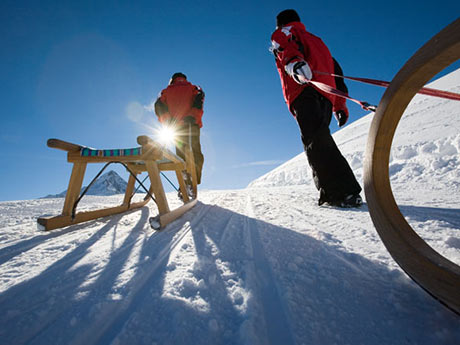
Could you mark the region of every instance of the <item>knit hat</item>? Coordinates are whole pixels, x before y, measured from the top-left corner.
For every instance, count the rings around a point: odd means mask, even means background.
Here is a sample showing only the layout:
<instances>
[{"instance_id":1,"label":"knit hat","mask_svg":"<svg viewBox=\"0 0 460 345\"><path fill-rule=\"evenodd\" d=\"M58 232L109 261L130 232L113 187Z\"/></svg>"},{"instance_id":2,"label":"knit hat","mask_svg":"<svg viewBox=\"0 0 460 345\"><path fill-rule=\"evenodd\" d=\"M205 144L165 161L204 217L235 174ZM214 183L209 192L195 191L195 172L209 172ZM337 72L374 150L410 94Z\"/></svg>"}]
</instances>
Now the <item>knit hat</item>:
<instances>
[{"instance_id":1,"label":"knit hat","mask_svg":"<svg viewBox=\"0 0 460 345\"><path fill-rule=\"evenodd\" d=\"M169 84L172 84L176 78L182 78L187 79L186 75L180 72L177 72L173 74L170 80Z\"/></svg>"},{"instance_id":2,"label":"knit hat","mask_svg":"<svg viewBox=\"0 0 460 345\"><path fill-rule=\"evenodd\" d=\"M279 13L276 18L276 23L277 27L280 27L285 25L291 22L300 22L300 18L296 11L292 9L288 9Z\"/></svg>"}]
</instances>

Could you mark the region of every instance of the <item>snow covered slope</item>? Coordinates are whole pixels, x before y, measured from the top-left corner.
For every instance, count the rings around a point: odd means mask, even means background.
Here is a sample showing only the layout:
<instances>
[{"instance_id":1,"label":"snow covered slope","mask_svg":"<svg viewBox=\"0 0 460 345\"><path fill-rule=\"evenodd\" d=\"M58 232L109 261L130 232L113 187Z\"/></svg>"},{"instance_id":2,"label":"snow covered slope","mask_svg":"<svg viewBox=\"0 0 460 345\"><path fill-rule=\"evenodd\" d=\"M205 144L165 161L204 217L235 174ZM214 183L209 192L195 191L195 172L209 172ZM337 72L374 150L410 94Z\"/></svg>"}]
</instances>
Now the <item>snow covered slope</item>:
<instances>
[{"instance_id":1,"label":"snow covered slope","mask_svg":"<svg viewBox=\"0 0 460 345\"><path fill-rule=\"evenodd\" d=\"M366 205L359 209L348 210L316 206L317 192L310 180L303 153L252 184L252 189L200 192L198 205L160 232L151 231L147 219L158 212L153 203L139 210L49 232L36 231L36 218L41 215L60 213L63 198L0 202L0 343L9 344L248 344L423 344L460 344L460 318L440 304L409 279L394 262L382 244L371 222ZM455 263L460 264L460 196L458 192L459 132L454 130L459 117L458 102L416 97L404 118L398 133L391 163L393 190L402 211L412 226L432 247ZM364 144L370 117L366 117L335 134L337 141L361 179ZM119 204L123 195L109 197L89 196L84 198L79 206L80 210ZM172 208L180 204L175 193L168 193ZM460 76L458 71L441 82L451 79L459 85ZM449 90L460 91L456 85Z\"/></svg>"},{"instance_id":2,"label":"snow covered slope","mask_svg":"<svg viewBox=\"0 0 460 345\"><path fill-rule=\"evenodd\" d=\"M408 106L397 129L392 148L392 158L390 164L390 171L392 182L397 183L403 183L408 179L423 180L423 175L428 176L434 175L437 182L444 183L446 188L454 187L458 192L458 184L455 178L459 176L458 163L460 148L460 125L458 121L460 113L458 102L421 95L417 95ZM372 119L372 113L333 134L334 139L356 174L358 179L362 181L362 168L368 130ZM312 184L311 174L305 154L303 152L270 172L250 183L249 187L287 186L291 185ZM460 69L428 85L430 87L460 93Z\"/></svg>"}]
</instances>

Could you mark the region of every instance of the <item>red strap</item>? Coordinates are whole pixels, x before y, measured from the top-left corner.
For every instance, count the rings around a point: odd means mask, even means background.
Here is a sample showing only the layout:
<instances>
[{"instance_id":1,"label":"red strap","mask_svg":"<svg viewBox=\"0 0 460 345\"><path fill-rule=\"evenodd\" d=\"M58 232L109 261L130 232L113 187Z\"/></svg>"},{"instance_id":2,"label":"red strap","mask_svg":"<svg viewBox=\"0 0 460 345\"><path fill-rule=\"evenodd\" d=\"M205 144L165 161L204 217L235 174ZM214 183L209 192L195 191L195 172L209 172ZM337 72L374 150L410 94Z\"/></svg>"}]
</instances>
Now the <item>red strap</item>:
<instances>
[{"instance_id":1,"label":"red strap","mask_svg":"<svg viewBox=\"0 0 460 345\"><path fill-rule=\"evenodd\" d=\"M351 97L346 93L343 92L324 83L311 80L307 82L311 84L314 86L318 89L324 92L338 96L349 100L354 102L358 104L365 110L376 112L377 107L366 102L362 101L360 101Z\"/></svg>"},{"instance_id":2,"label":"red strap","mask_svg":"<svg viewBox=\"0 0 460 345\"><path fill-rule=\"evenodd\" d=\"M444 98L452 100L456 100L460 101L460 94L455 93L436 89L428 88L422 88L416 93L428 95L436 97ZM361 82L379 86L386 87L390 86L390 82L372 79L366 78L352 77L344 76L317 71L314 71L314 73L323 74Z\"/></svg>"}]
</instances>

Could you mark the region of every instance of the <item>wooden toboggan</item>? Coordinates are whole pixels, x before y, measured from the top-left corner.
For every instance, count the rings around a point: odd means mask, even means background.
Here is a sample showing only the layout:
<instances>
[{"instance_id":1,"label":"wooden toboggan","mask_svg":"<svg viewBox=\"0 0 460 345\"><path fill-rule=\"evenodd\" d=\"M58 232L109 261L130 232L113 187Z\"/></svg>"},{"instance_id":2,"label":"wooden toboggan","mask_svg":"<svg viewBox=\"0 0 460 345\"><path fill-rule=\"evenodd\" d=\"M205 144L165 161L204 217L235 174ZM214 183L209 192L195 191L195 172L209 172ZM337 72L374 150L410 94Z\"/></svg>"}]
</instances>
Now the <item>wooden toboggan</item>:
<instances>
[{"instance_id":1,"label":"wooden toboggan","mask_svg":"<svg viewBox=\"0 0 460 345\"><path fill-rule=\"evenodd\" d=\"M197 201L197 179L193 154L189 146L185 146L185 161L147 136L140 136L136 139L140 147L125 149L98 150L56 139L49 139L47 145L52 148L63 150L67 152L67 161L74 164L72 170L63 208L60 215L48 217L41 217L37 219L39 226L46 230L50 230L84 222L95 219L116 214L143 207L152 199L156 202L159 214L155 217L150 217L150 223L152 227L158 230L182 215L194 206ZM82 196L81 191L86 169L88 163L120 163L129 171L130 175L122 204L118 206L88 211L77 212L77 206ZM184 204L174 210L170 210L160 175L161 171L175 171L180 191ZM140 182L136 176L147 171L150 181L150 187L144 199L138 202L131 202L136 181ZM193 198L190 198L187 192L187 187L191 187ZM186 182L192 186L187 186L184 176L189 176Z\"/></svg>"}]
</instances>

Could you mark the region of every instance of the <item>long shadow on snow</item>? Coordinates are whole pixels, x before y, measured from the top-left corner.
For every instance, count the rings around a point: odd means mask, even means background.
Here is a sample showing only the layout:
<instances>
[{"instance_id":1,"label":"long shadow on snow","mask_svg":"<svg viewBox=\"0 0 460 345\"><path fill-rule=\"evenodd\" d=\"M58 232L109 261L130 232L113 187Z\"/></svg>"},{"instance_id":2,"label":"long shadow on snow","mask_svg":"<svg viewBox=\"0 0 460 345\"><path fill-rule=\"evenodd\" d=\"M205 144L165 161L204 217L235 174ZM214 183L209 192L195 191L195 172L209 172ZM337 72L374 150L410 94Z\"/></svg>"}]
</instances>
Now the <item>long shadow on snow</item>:
<instances>
[{"instance_id":1,"label":"long shadow on snow","mask_svg":"<svg viewBox=\"0 0 460 345\"><path fill-rule=\"evenodd\" d=\"M18 284L5 291L0 297L0 307L5 313L0 314L0 323L2 327L0 331L0 336L6 341L17 344L33 342L42 343L67 343L72 329L71 325L80 317L86 317L85 313L94 312L94 308L109 292L121 268L125 263L135 242L148 218L148 208L144 207L141 212L140 220L125 240L123 245L111 255L111 260L95 281L88 286L84 286L93 268L98 263L90 263L81 265L76 269L71 268L87 255L91 246L96 245L101 238L113 229L116 237L116 227L122 217L126 215L117 215L107 219L107 223L101 228L97 230L86 240L82 242L74 249L33 278ZM84 225L67 228L65 233L72 231ZM44 236L43 241L50 237Z\"/></svg>"},{"instance_id":2,"label":"long shadow on snow","mask_svg":"<svg viewBox=\"0 0 460 345\"><path fill-rule=\"evenodd\" d=\"M402 205L398 205L402 214L406 215L415 220L422 222L435 219L436 220L448 223L452 227L460 229L460 209L446 208L424 207L418 206Z\"/></svg>"},{"instance_id":3,"label":"long shadow on snow","mask_svg":"<svg viewBox=\"0 0 460 345\"><path fill-rule=\"evenodd\" d=\"M104 218L101 219L93 220L84 223L80 223L75 225L71 225L61 229L57 229L50 231L44 232L46 231L36 230L42 232L32 237L21 241L14 244L0 249L0 265L6 262L12 258L36 247L37 246L42 244L49 239L53 239L79 230L87 228L93 224L104 221ZM123 216L139 211L137 210L131 210L123 214Z\"/></svg>"},{"instance_id":4,"label":"long shadow on snow","mask_svg":"<svg viewBox=\"0 0 460 345\"><path fill-rule=\"evenodd\" d=\"M151 260L152 251L158 250L157 241L162 241L165 248L173 250L175 258L179 257L180 264L168 255L162 256L150 264L154 268L145 270L132 280L140 282L128 307L115 319L105 333L99 337L102 343L110 343L117 337L117 343L157 344L239 344L238 334L241 323L244 323L244 316L235 308L231 298L227 293L227 287L212 256L213 248L209 247L207 240L203 237L204 233L203 226L209 223L210 217L217 228L224 227L234 213L212 206L199 203L197 206L179 220L171 224L154 239L150 239L144 245L138 261ZM173 245L168 245L171 241L165 243L164 238L171 240L173 234L182 233L189 232ZM193 248L193 257L187 257L189 248ZM204 217L199 223L195 220L205 213ZM210 209L206 213L202 212L206 208Z\"/></svg>"},{"instance_id":5,"label":"long shadow on snow","mask_svg":"<svg viewBox=\"0 0 460 345\"><path fill-rule=\"evenodd\" d=\"M271 224L213 205L200 221L193 225L195 210L168 226L166 232L175 231L191 225L192 238L186 237L174 250L174 255L163 261L157 271L149 277L142 277L143 286L121 318L106 332L103 343L107 343L116 338L119 343L149 344L153 343L190 344L282 344L301 343L322 344L338 342L343 343L378 343L405 344L409 342L421 344L445 344L457 342L460 338L456 316L435 301L398 270L393 270L356 254L348 253L298 232ZM150 240L144 247L140 261L151 254L153 244ZM446 332L439 338L439 324Z\"/></svg>"},{"instance_id":6,"label":"long shadow on snow","mask_svg":"<svg viewBox=\"0 0 460 345\"><path fill-rule=\"evenodd\" d=\"M218 207L200 204L162 231L148 237L142 231L148 216L148 209L143 207L139 221L121 246L111 253L110 261L90 285L86 285L93 265L80 265L78 269L70 270L101 237L116 227L122 216L114 216L104 226L71 252L36 277L12 287L1 294L0 336L6 343L68 343L72 341L105 344L117 338L119 343L223 344L264 343L273 344L306 343L315 344L334 343L382 343L401 344L409 342L421 344L458 342L460 337L457 319L398 271L392 271L359 255L348 253L303 234ZM129 291L119 291L122 300L111 300L106 297L117 293L114 285L142 233L143 237L137 261L140 265L124 287ZM182 234L185 228L191 231L192 236L186 236L172 249L176 234ZM158 254L173 249L173 256ZM450 331L439 337L439 328ZM194 247L194 255L187 257L190 247ZM272 287L267 294L264 284ZM200 214L206 206L210 210ZM273 306L282 306L277 311Z\"/></svg>"}]
</instances>

